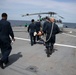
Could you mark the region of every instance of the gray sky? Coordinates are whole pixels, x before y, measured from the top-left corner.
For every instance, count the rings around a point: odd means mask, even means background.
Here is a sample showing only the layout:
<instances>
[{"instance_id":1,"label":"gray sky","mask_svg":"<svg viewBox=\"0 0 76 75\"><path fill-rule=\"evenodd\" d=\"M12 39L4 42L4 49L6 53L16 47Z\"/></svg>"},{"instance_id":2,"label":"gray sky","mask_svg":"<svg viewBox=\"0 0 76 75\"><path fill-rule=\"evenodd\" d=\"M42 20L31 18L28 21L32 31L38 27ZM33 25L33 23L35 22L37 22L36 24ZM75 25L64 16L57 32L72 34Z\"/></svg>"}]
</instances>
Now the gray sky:
<instances>
[{"instance_id":1,"label":"gray sky","mask_svg":"<svg viewBox=\"0 0 76 75\"><path fill-rule=\"evenodd\" d=\"M0 0L0 14L3 14L1 13L6 12L8 15L8 19L11 20L31 20L32 18L36 19L39 17L37 16L33 16L25 17L21 17L22 14L33 13L45 12L49 12L52 11L57 13L65 18L64 20L63 18L63 22L69 22L76 23L76 0ZM60 18L56 16L55 16L58 20ZM1 15L0 18L1 20Z\"/></svg>"}]
</instances>

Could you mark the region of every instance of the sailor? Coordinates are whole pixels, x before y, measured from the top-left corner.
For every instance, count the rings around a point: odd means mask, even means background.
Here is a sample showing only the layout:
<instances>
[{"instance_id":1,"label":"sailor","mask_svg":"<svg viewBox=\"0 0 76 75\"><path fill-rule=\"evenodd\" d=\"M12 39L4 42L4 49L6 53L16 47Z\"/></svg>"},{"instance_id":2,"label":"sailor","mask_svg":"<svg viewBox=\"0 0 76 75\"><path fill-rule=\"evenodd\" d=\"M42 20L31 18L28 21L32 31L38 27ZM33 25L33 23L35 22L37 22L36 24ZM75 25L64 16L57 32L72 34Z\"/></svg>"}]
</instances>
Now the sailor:
<instances>
[{"instance_id":1,"label":"sailor","mask_svg":"<svg viewBox=\"0 0 76 75\"><path fill-rule=\"evenodd\" d=\"M54 42L55 44L56 34L57 34L61 31L60 30L58 26L54 23L55 19L53 18L49 19L51 18L47 18L47 22L44 23L43 28L43 32L46 33L46 43L45 41L46 45L45 45L47 49L47 55L49 58L50 54L52 54L53 50Z\"/></svg>"},{"instance_id":2,"label":"sailor","mask_svg":"<svg viewBox=\"0 0 76 75\"><path fill-rule=\"evenodd\" d=\"M34 19L33 20L32 18L31 23L28 27L28 31L30 35L31 45L32 47L34 43L35 45L36 43L36 36L34 36L34 32L36 32L36 29Z\"/></svg>"},{"instance_id":3,"label":"sailor","mask_svg":"<svg viewBox=\"0 0 76 75\"><path fill-rule=\"evenodd\" d=\"M50 18L48 17L46 17L46 20L43 25L43 29L42 29L45 34L46 34L46 30L45 32L47 24L50 22Z\"/></svg>"},{"instance_id":4,"label":"sailor","mask_svg":"<svg viewBox=\"0 0 76 75\"><path fill-rule=\"evenodd\" d=\"M11 45L11 41L10 37L11 35L12 40L15 41L14 36L14 34L12 30L10 22L7 21L7 14L6 13L2 13L2 19L0 21L0 45L1 53L2 57L1 55L0 66L3 70L4 69L4 65L2 64L6 64L5 65L9 62L9 55L12 49Z\"/></svg>"},{"instance_id":5,"label":"sailor","mask_svg":"<svg viewBox=\"0 0 76 75\"><path fill-rule=\"evenodd\" d=\"M37 20L36 24L35 22L36 28L37 35L40 31L41 25L41 24L39 20ZM40 36L38 34L37 37L37 41L40 40Z\"/></svg>"}]
</instances>

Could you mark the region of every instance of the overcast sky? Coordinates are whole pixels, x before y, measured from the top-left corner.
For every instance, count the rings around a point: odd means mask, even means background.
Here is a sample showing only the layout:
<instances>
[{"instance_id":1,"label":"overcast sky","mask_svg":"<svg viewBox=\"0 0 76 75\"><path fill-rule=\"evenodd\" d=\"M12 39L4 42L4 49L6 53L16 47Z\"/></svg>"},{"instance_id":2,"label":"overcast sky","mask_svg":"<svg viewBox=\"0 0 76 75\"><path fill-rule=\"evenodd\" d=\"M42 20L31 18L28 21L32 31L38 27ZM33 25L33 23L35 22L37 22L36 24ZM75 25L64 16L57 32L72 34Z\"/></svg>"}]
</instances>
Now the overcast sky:
<instances>
[{"instance_id":1,"label":"overcast sky","mask_svg":"<svg viewBox=\"0 0 76 75\"><path fill-rule=\"evenodd\" d=\"M55 12L64 17L63 22L69 22L76 23L76 0L0 0L0 16L1 14L1 13L6 12L8 15L8 19L11 20L31 20L32 18L36 18L35 19L39 17L37 16L23 17L20 16L23 14L32 13L47 12L51 12L49 11ZM1 15L0 18L1 20Z\"/></svg>"}]
</instances>

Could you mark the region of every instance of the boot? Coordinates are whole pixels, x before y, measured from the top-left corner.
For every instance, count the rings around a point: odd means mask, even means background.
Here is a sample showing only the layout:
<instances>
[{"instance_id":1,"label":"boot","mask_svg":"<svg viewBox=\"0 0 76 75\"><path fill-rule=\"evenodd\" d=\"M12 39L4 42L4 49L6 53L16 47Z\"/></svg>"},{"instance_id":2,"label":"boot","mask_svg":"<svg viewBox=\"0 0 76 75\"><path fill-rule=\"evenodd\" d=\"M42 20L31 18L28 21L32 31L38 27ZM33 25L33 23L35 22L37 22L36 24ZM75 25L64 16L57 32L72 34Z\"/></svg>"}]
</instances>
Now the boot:
<instances>
[{"instance_id":1,"label":"boot","mask_svg":"<svg viewBox=\"0 0 76 75\"><path fill-rule=\"evenodd\" d=\"M50 52L49 48L47 48L47 52L45 53L47 53L47 57L51 57L50 56L49 50Z\"/></svg>"},{"instance_id":2,"label":"boot","mask_svg":"<svg viewBox=\"0 0 76 75\"><path fill-rule=\"evenodd\" d=\"M3 63L4 62L0 60L0 66L3 70L4 68Z\"/></svg>"},{"instance_id":3,"label":"boot","mask_svg":"<svg viewBox=\"0 0 76 75\"><path fill-rule=\"evenodd\" d=\"M7 57L7 59L4 63L6 66L9 62L9 59Z\"/></svg>"}]
</instances>

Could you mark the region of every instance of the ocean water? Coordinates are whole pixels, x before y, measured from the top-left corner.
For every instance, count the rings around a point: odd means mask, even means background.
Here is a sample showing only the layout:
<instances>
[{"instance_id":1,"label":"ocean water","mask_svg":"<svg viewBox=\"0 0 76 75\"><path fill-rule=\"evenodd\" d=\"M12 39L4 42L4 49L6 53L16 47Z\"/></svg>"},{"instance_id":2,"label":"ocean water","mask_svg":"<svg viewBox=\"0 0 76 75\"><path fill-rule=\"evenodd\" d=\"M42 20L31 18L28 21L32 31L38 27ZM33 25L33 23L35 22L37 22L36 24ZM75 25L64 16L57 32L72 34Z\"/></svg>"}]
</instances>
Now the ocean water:
<instances>
[{"instance_id":1,"label":"ocean water","mask_svg":"<svg viewBox=\"0 0 76 75\"><path fill-rule=\"evenodd\" d=\"M11 26L25 26L27 24L28 26L31 22L30 21L26 21L25 19L25 21L21 20L9 20L9 21L11 24ZM63 23L63 27L66 28L76 28L76 23Z\"/></svg>"},{"instance_id":2,"label":"ocean water","mask_svg":"<svg viewBox=\"0 0 76 75\"><path fill-rule=\"evenodd\" d=\"M28 25L32 22L29 21L17 20L8 20L11 24L11 26L25 26L27 23Z\"/></svg>"},{"instance_id":3,"label":"ocean water","mask_svg":"<svg viewBox=\"0 0 76 75\"><path fill-rule=\"evenodd\" d=\"M66 28L76 28L76 23L62 23L64 24L63 27Z\"/></svg>"}]
</instances>

